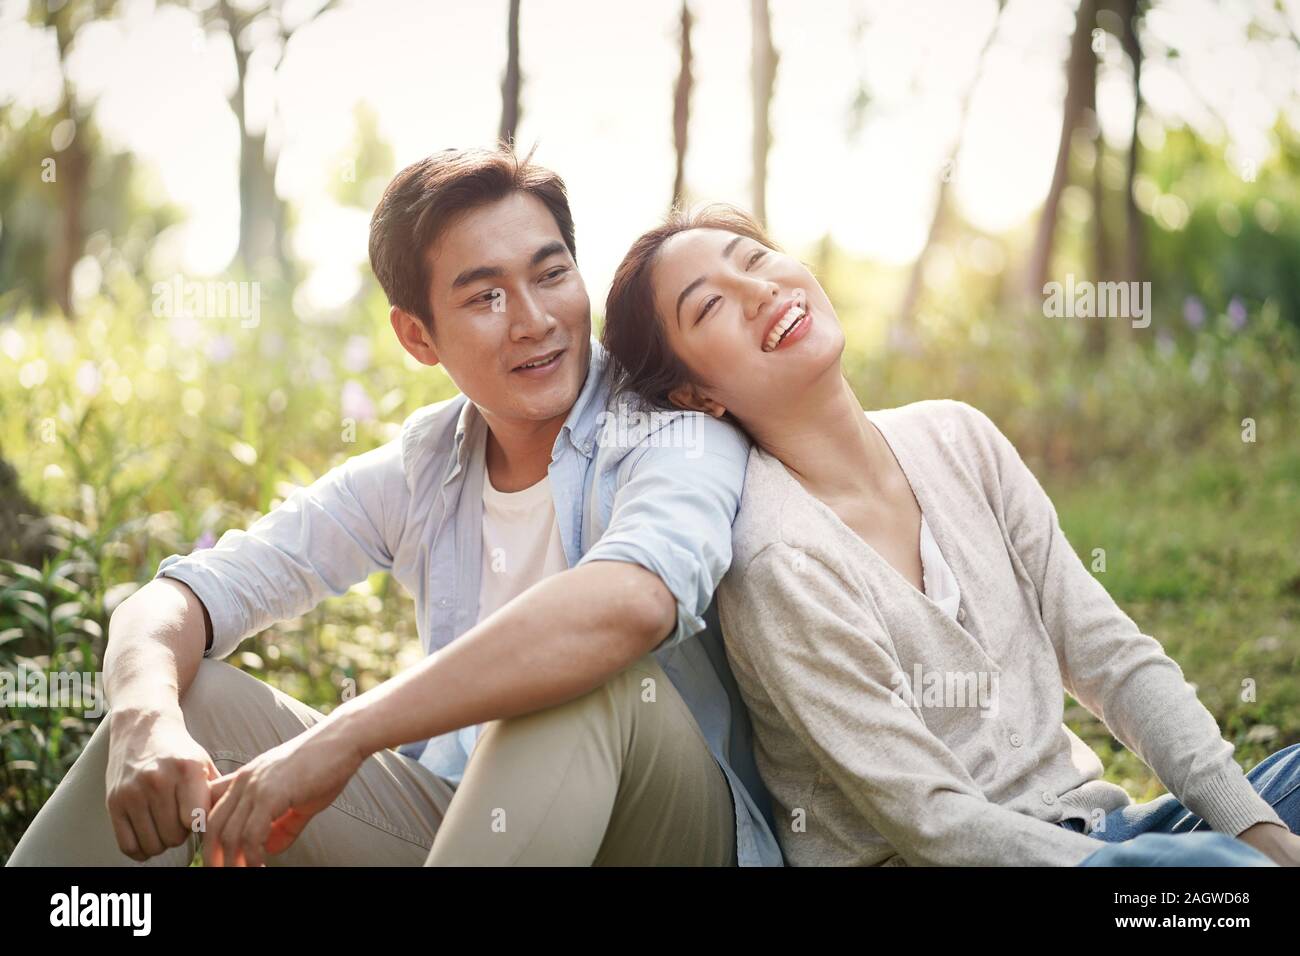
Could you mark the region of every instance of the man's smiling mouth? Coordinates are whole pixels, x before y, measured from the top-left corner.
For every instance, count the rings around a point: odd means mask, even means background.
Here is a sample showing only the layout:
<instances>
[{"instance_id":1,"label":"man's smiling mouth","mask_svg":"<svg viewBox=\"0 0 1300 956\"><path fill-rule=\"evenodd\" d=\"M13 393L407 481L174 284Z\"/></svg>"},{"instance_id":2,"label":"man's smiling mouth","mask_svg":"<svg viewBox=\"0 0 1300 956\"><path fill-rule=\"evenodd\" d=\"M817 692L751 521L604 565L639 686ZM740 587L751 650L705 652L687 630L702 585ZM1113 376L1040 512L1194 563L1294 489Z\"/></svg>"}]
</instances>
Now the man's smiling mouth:
<instances>
[{"instance_id":1,"label":"man's smiling mouth","mask_svg":"<svg viewBox=\"0 0 1300 956\"><path fill-rule=\"evenodd\" d=\"M557 349L540 355L526 361L514 367L511 371L522 371L547 368L556 364L564 352L564 349Z\"/></svg>"}]
</instances>

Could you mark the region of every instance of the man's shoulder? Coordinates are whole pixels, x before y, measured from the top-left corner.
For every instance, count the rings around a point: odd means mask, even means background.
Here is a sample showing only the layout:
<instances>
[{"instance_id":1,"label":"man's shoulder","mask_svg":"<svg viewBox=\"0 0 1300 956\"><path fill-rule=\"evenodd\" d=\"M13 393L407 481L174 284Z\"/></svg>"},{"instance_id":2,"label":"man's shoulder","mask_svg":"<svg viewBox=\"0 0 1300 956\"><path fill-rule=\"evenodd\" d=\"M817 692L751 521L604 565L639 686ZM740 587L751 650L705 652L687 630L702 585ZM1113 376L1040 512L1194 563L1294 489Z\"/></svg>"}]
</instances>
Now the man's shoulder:
<instances>
[{"instance_id":1,"label":"man's shoulder","mask_svg":"<svg viewBox=\"0 0 1300 956\"><path fill-rule=\"evenodd\" d=\"M790 494L792 478L781 461L759 446L755 446L750 453L746 469L744 486L736 520L733 525L733 558L732 567L742 573L759 554L772 545L789 544L786 532L788 511L799 506L798 496Z\"/></svg>"},{"instance_id":2,"label":"man's shoulder","mask_svg":"<svg viewBox=\"0 0 1300 956\"><path fill-rule=\"evenodd\" d=\"M735 425L700 412L652 407L631 393L621 392L608 398L597 420L599 446L616 457L624 457L638 451L643 454L653 449L682 449L686 460L699 458L706 455L723 457L743 470L749 453L750 443L746 435Z\"/></svg>"}]
</instances>

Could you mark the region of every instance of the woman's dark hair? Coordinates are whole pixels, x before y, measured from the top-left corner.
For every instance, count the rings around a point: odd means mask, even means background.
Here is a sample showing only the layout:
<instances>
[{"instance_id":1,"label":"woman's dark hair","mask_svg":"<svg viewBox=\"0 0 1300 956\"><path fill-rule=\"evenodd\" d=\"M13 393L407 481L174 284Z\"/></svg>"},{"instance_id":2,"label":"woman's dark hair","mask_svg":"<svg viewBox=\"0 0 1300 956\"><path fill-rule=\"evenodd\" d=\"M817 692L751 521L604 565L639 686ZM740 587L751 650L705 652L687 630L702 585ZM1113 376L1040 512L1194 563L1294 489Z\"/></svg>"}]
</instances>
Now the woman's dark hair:
<instances>
[{"instance_id":1,"label":"woman's dark hair","mask_svg":"<svg viewBox=\"0 0 1300 956\"><path fill-rule=\"evenodd\" d=\"M775 251L780 250L768 237L762 226L743 210L727 204L713 203L690 210L675 207L661 225L645 233L634 242L617 269L606 302L601 342L609 355L606 371L611 395L627 390L638 396L650 407L677 410L667 397L677 386L694 382L690 372L669 346L662 321L655 310L652 272L659 253L666 241L681 232L703 228L719 229L747 237Z\"/></svg>"}]
</instances>

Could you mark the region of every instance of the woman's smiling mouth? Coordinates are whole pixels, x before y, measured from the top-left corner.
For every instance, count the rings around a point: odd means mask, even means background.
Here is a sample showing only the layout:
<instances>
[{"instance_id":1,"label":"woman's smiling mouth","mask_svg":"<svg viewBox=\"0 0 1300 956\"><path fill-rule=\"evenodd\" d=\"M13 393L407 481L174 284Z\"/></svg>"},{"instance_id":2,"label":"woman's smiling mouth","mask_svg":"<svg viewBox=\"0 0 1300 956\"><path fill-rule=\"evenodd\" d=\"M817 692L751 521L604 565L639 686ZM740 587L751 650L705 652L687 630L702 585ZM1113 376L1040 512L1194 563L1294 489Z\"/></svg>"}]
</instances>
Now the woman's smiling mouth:
<instances>
[{"instance_id":1,"label":"woman's smiling mouth","mask_svg":"<svg viewBox=\"0 0 1300 956\"><path fill-rule=\"evenodd\" d=\"M764 342L762 348L764 352L772 352L778 348L788 339L792 341L800 336L810 321L810 317L804 306L796 302L790 305L779 320L773 325Z\"/></svg>"}]
</instances>

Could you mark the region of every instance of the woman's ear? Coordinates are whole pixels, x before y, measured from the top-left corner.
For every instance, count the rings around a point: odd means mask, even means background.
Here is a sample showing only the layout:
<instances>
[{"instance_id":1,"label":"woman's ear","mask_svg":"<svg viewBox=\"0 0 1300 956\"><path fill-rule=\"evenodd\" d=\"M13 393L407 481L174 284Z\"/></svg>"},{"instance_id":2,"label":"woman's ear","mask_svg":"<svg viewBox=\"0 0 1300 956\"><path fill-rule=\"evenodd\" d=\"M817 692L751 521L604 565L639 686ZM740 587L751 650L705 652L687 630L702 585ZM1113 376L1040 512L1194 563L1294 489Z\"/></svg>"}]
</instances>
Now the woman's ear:
<instances>
[{"instance_id":1,"label":"woman's ear","mask_svg":"<svg viewBox=\"0 0 1300 956\"><path fill-rule=\"evenodd\" d=\"M726 407L706 396L692 382L676 386L668 395L669 402L684 410L701 412L720 419L726 412Z\"/></svg>"}]
</instances>

